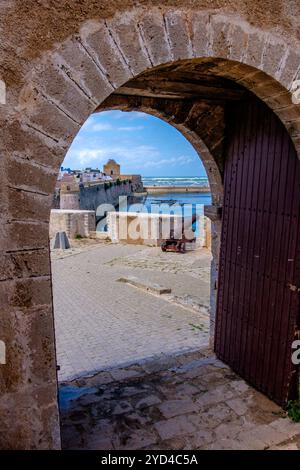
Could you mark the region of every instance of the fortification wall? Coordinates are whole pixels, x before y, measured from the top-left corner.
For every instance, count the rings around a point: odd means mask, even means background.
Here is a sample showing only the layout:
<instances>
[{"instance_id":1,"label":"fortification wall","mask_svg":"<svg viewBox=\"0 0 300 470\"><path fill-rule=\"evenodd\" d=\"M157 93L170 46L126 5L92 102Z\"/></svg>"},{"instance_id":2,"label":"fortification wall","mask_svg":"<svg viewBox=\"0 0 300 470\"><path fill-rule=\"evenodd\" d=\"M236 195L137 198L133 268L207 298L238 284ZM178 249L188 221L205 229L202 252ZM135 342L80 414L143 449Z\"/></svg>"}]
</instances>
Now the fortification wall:
<instances>
[{"instance_id":1,"label":"fortification wall","mask_svg":"<svg viewBox=\"0 0 300 470\"><path fill-rule=\"evenodd\" d=\"M97 184L93 184L86 186L80 186L77 191L61 191L60 198L60 208L67 210L91 210L96 211L99 205L104 204L110 204L114 206L118 205L120 196L131 196L133 191L130 182L122 181L119 185L117 182L109 183L109 182Z\"/></svg>"}]
</instances>

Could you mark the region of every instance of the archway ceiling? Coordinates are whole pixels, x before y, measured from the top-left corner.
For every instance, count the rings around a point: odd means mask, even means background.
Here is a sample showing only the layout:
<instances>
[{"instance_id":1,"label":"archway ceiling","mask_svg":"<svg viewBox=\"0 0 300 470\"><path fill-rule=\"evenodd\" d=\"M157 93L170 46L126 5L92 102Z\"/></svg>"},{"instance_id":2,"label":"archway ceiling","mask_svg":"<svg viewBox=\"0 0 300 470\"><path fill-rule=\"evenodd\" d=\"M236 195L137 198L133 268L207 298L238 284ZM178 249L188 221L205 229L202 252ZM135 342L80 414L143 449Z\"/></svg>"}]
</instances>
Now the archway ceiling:
<instances>
[{"instance_id":1,"label":"archway ceiling","mask_svg":"<svg viewBox=\"0 0 300 470\"><path fill-rule=\"evenodd\" d=\"M225 78L214 75L210 69L216 68L216 63L210 60L203 63L198 63L194 61L185 62L184 64L177 63L153 69L144 73L129 81L114 92L113 95L132 96L138 96L152 98L160 98L176 100L188 100L192 99L222 103L227 101L244 99L249 93L245 88L235 82ZM99 107L103 110L104 103Z\"/></svg>"}]
</instances>

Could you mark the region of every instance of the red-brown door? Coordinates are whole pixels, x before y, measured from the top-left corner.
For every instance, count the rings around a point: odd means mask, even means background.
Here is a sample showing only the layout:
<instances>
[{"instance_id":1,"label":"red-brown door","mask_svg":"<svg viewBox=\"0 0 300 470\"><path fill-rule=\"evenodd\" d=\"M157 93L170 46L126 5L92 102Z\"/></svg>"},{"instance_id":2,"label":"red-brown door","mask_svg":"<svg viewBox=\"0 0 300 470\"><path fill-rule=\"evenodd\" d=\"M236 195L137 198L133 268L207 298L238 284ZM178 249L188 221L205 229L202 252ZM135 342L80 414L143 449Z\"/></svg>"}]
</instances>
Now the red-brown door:
<instances>
[{"instance_id":1,"label":"red-brown door","mask_svg":"<svg viewBox=\"0 0 300 470\"><path fill-rule=\"evenodd\" d=\"M255 387L283 406L291 394L295 368L291 359L292 351L291 347L299 324L299 305L300 267L300 166L293 143L281 122L264 104L253 99L253 101L233 104L228 112L222 227L215 340L215 349L217 356Z\"/></svg>"}]
</instances>

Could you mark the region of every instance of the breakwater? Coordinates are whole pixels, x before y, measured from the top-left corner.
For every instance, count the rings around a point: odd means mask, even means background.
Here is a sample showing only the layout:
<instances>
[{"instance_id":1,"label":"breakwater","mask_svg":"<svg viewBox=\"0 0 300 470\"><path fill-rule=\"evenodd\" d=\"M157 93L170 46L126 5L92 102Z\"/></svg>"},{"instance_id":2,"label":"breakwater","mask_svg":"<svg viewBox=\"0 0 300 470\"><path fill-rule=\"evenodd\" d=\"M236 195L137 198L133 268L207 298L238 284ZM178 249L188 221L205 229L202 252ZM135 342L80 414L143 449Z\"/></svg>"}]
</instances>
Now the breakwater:
<instances>
[{"instance_id":1,"label":"breakwater","mask_svg":"<svg viewBox=\"0 0 300 470\"><path fill-rule=\"evenodd\" d=\"M209 186L173 186L167 185L169 186L145 186L144 188L148 195L155 194L178 193L207 193L211 192Z\"/></svg>"}]
</instances>

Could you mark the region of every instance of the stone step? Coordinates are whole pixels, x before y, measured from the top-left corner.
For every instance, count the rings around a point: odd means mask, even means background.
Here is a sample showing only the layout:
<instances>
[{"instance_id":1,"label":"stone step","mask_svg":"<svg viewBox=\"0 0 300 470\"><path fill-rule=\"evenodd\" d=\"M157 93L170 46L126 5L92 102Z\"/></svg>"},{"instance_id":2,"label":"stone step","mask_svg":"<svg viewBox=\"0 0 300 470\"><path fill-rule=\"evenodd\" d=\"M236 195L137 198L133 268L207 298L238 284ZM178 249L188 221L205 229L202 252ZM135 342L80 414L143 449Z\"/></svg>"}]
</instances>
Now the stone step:
<instances>
[{"instance_id":1,"label":"stone step","mask_svg":"<svg viewBox=\"0 0 300 470\"><path fill-rule=\"evenodd\" d=\"M156 283L153 283L149 281L142 281L137 278L138 277L131 276L127 276L129 277L122 277L118 279L117 278L117 282L122 282L133 286L140 289L145 290L158 295L167 294L171 293L171 288L164 287Z\"/></svg>"}]
</instances>

